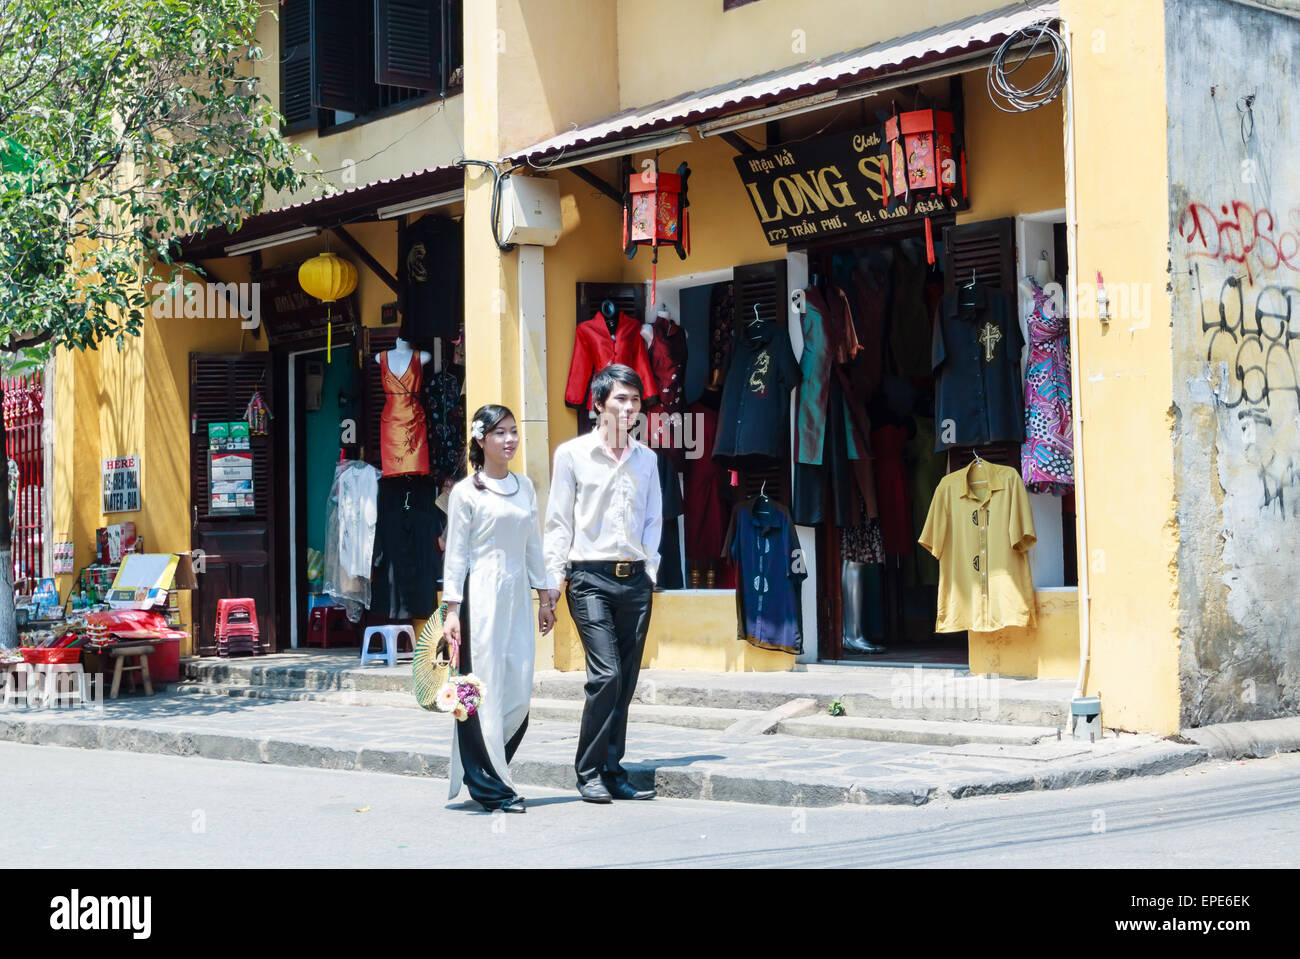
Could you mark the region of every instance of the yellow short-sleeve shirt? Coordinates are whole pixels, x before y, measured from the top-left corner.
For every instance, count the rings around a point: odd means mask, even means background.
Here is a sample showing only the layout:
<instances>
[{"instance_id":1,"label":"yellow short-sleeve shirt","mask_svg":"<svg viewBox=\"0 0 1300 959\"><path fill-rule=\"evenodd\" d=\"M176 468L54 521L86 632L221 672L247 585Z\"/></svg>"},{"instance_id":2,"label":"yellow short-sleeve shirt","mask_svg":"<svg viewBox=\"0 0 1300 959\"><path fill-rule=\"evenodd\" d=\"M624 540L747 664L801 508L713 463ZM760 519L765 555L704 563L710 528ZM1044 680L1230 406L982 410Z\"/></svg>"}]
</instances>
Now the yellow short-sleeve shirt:
<instances>
[{"instance_id":1,"label":"yellow short-sleeve shirt","mask_svg":"<svg viewBox=\"0 0 1300 959\"><path fill-rule=\"evenodd\" d=\"M940 563L936 632L991 631L1010 626L1035 626L1034 597L1027 552L1036 541L1030 502L1021 478L1014 468L974 460L967 468L944 476L936 490L919 541Z\"/></svg>"}]
</instances>

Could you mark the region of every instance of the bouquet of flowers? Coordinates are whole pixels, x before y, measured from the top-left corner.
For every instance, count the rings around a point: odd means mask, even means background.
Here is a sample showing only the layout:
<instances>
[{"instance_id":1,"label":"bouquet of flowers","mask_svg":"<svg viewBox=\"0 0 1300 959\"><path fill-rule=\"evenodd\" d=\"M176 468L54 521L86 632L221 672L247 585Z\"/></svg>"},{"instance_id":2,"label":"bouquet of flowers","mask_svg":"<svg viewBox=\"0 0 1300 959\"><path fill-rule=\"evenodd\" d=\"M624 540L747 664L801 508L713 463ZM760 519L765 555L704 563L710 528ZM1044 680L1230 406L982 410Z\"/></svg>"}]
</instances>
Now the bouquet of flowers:
<instances>
[{"instance_id":1,"label":"bouquet of flowers","mask_svg":"<svg viewBox=\"0 0 1300 959\"><path fill-rule=\"evenodd\" d=\"M436 704L439 711L451 712L458 721L463 721L476 713L482 701L484 692L481 680L471 673L463 676L453 675L446 684L442 686L437 695Z\"/></svg>"}]
</instances>

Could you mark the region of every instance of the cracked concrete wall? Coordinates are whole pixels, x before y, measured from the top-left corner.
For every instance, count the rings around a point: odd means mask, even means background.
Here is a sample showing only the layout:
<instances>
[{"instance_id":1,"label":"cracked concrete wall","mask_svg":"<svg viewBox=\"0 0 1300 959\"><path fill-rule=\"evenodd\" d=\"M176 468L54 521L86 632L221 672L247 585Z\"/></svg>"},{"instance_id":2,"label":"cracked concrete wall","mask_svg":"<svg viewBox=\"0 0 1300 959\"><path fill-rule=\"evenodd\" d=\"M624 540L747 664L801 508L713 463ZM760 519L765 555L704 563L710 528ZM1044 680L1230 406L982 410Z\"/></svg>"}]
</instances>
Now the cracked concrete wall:
<instances>
[{"instance_id":1,"label":"cracked concrete wall","mask_svg":"<svg viewBox=\"0 0 1300 959\"><path fill-rule=\"evenodd\" d=\"M1181 715L1183 726L1300 714L1300 382L1300 160L1295 154L1300 124L1300 18L1226 0L1165 0L1170 192L1170 292L1173 304L1174 423L1177 488Z\"/></svg>"}]
</instances>

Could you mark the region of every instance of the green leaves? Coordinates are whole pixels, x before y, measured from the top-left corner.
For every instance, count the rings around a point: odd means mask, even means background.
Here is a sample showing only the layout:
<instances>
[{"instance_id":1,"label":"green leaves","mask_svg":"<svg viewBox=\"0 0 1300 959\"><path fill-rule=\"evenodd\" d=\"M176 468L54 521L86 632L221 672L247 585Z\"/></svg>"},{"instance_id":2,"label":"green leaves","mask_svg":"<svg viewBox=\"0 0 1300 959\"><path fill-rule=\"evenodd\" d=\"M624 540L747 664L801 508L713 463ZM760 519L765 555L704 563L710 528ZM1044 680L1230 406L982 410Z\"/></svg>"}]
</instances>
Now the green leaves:
<instances>
[{"instance_id":1,"label":"green leaves","mask_svg":"<svg viewBox=\"0 0 1300 959\"><path fill-rule=\"evenodd\" d=\"M9 39L0 49L0 106L0 345L16 346L47 333L55 344L94 348L101 338L138 334L149 299L142 294L159 271L175 276L170 249L178 235L204 231L260 212L268 191L298 191L306 184L295 166L303 152L280 138L279 115L248 77L268 76L278 65L264 61L255 33L261 11L258 0L0 0L0 35Z\"/></svg>"}]
</instances>

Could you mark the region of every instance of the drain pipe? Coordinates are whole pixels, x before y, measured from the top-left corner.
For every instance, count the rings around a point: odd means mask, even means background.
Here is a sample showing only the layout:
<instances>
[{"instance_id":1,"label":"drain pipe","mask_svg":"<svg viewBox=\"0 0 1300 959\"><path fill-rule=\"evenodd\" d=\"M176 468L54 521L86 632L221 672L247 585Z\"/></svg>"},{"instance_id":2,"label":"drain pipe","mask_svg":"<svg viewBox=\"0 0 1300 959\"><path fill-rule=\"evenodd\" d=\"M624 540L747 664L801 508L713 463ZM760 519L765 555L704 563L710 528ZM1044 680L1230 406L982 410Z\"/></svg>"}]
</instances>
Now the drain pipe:
<instances>
[{"instance_id":1,"label":"drain pipe","mask_svg":"<svg viewBox=\"0 0 1300 959\"><path fill-rule=\"evenodd\" d=\"M1090 659L1090 621L1089 556L1087 541L1086 486L1084 480L1083 431L1078 295L1078 281L1077 194L1075 176L1075 135L1074 82L1072 48L1072 31L1067 24L1064 37L1069 72L1066 88L1066 141L1065 145L1067 209L1067 248L1070 267L1067 272L1067 297L1071 350L1072 427L1073 431L1074 468L1078 553L1077 564L1080 647L1079 670L1073 699L1083 698L1087 669Z\"/></svg>"}]
</instances>

